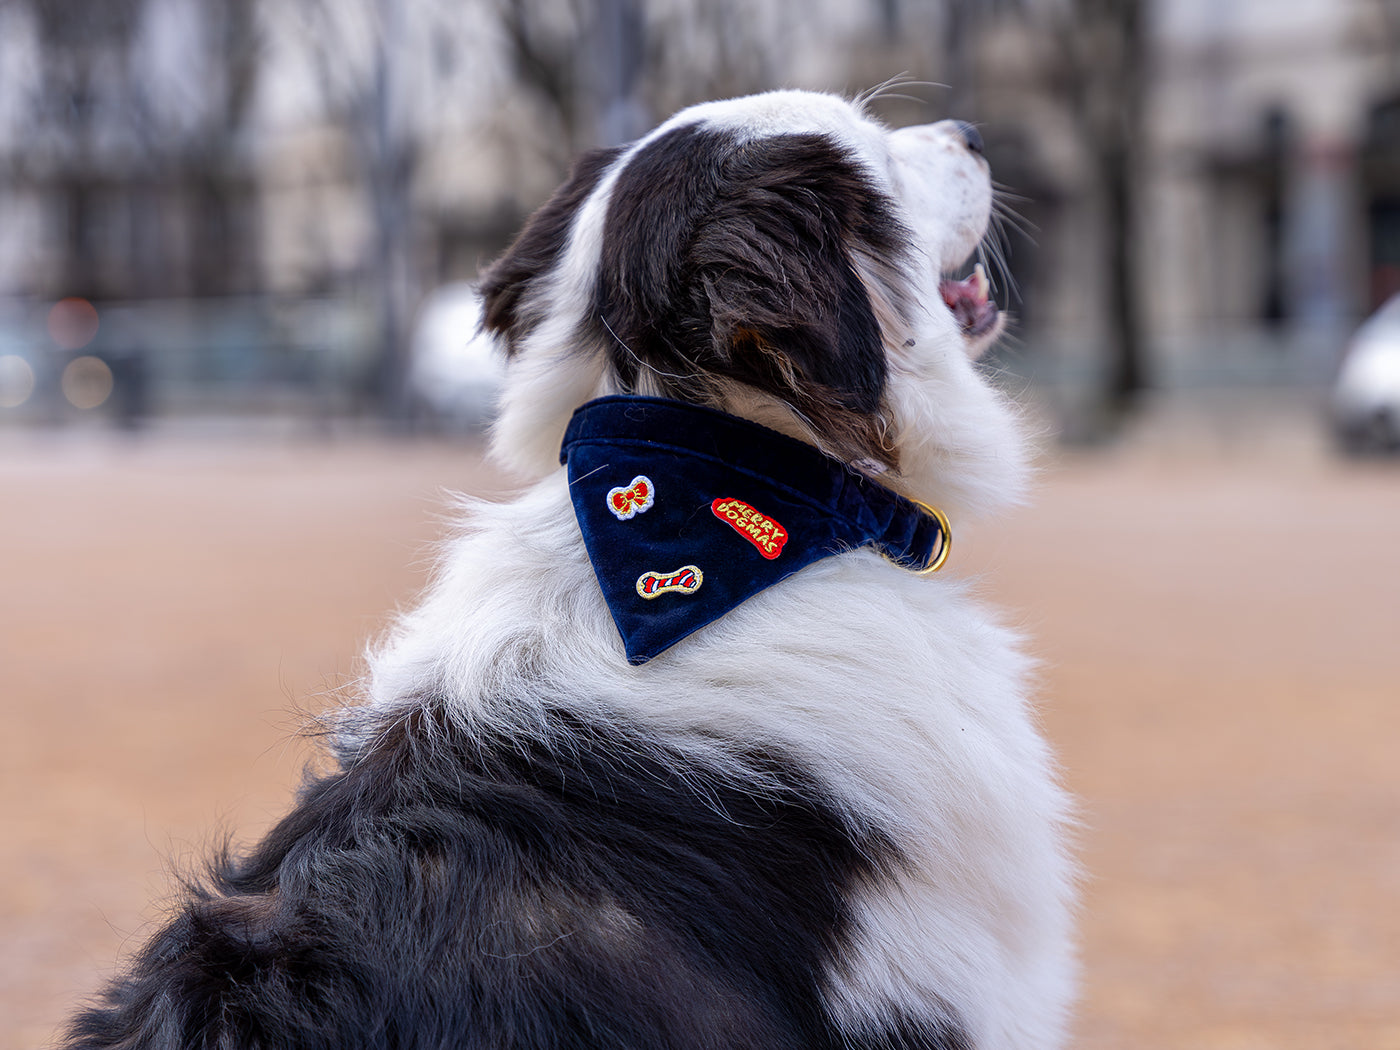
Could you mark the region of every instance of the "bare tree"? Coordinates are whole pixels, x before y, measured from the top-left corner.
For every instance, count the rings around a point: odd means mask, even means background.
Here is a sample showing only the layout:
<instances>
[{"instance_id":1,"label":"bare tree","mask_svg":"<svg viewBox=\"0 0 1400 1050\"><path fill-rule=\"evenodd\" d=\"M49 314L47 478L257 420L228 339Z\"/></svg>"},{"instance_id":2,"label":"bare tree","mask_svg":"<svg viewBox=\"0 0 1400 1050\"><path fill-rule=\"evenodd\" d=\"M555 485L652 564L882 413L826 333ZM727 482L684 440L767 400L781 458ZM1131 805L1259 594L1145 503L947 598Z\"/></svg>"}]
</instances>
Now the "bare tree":
<instances>
[{"instance_id":1,"label":"bare tree","mask_svg":"<svg viewBox=\"0 0 1400 1050\"><path fill-rule=\"evenodd\" d=\"M956 114L978 120L990 85L987 77L1004 74L1004 70L983 70L977 60L978 45L989 34L1015 26L1032 61L1022 70L1023 88L1054 104L1072 131L1088 177L1085 199L1095 215L1097 269L1103 274L1102 327L1105 334L1104 365L1098 396L1100 417L1094 424L1112 428L1132 411L1149 382L1140 287L1140 266L1134 251L1138 235L1144 140L1144 108L1151 72L1146 37L1147 0L949 0L942 12L942 34L931 43L939 75L949 82L950 102ZM898 5L898 0L880 0L884 5Z\"/></svg>"},{"instance_id":2,"label":"bare tree","mask_svg":"<svg viewBox=\"0 0 1400 1050\"><path fill-rule=\"evenodd\" d=\"M292 18L302 51L316 74L323 120L344 132L372 221L372 242L364 265L378 323L378 351L368 394L388 419L401 419L407 410L404 392L412 305L418 296L419 278L414 266L411 190L421 155L421 145L404 82L413 59L406 51L407 20L421 9L395 0L296 0L284 9Z\"/></svg>"},{"instance_id":3,"label":"bare tree","mask_svg":"<svg viewBox=\"0 0 1400 1050\"><path fill-rule=\"evenodd\" d=\"M1393 75L1400 74L1400 0L1368 0L1360 6L1363 19L1368 13L1373 20L1372 24L1375 28L1379 46Z\"/></svg>"},{"instance_id":4,"label":"bare tree","mask_svg":"<svg viewBox=\"0 0 1400 1050\"><path fill-rule=\"evenodd\" d=\"M1106 408L1119 417L1133 408L1147 384L1139 269L1135 253L1138 237L1145 101L1148 67L1144 31L1144 0L1075 0L1077 30L1060 25L1061 52L1065 57L1066 87L1074 112L1079 115L1082 140L1094 164L1104 212L1100 248L1106 267L1109 341L1105 397Z\"/></svg>"},{"instance_id":5,"label":"bare tree","mask_svg":"<svg viewBox=\"0 0 1400 1050\"><path fill-rule=\"evenodd\" d=\"M558 128L550 160L561 173L579 150L597 145L614 145L642 134L655 119L698 100L742 94L776 86L782 80L781 39L771 31L771 23L782 23L793 0L755 4L750 0L672 0L648 3L637 0L489 0L489 11L502 29L513 86L535 101L545 127Z\"/></svg>"},{"instance_id":6,"label":"bare tree","mask_svg":"<svg viewBox=\"0 0 1400 1050\"><path fill-rule=\"evenodd\" d=\"M514 86L534 99L536 108L558 133L545 139L556 144L551 161L561 173L578 150L589 143L584 127L586 106L583 90L583 43L595 6L587 0L493 0L489 10L500 26L507 49L507 69Z\"/></svg>"},{"instance_id":7,"label":"bare tree","mask_svg":"<svg viewBox=\"0 0 1400 1050\"><path fill-rule=\"evenodd\" d=\"M1101 309L1104 355L1093 430L1114 427L1131 411L1149 382L1137 245L1146 96L1151 73L1146 38L1147 0L948 0L934 9L908 0L871 0L873 12L884 25L885 49L875 59L884 62L888 54L913 53L927 63L927 74L943 84L938 98L947 113L963 119L997 122L988 135L989 148L1021 146L1011 152L1024 164L1026 148L1039 138L1039 128L1016 126L1019 111L1004 108L1008 97L1052 108L1070 131L1087 177L1081 198L1094 215L1096 270L1103 274ZM1018 226L1013 218L999 251L1009 251ZM1018 55L1015 68L1006 68L1007 54ZM911 38L922 46L910 49Z\"/></svg>"},{"instance_id":8,"label":"bare tree","mask_svg":"<svg viewBox=\"0 0 1400 1050\"><path fill-rule=\"evenodd\" d=\"M120 62L128 53L139 0L120 0L94 7L83 0L32 1L37 24L43 77L35 102L34 125L46 131L54 169L53 191L59 198L65 236L59 284L66 293L92 297L102 294L99 277L100 249L93 241L103 173L99 159L94 156L94 143L103 91L96 74L106 58L113 57Z\"/></svg>"},{"instance_id":9,"label":"bare tree","mask_svg":"<svg viewBox=\"0 0 1400 1050\"><path fill-rule=\"evenodd\" d=\"M197 296L251 291L259 287L255 175L239 151L239 137L248 124L261 64L261 43L254 6L244 0L199 0L208 37L209 57L219 75L220 87L208 114L190 140L183 159L187 180L192 188L191 291Z\"/></svg>"},{"instance_id":10,"label":"bare tree","mask_svg":"<svg viewBox=\"0 0 1400 1050\"><path fill-rule=\"evenodd\" d=\"M190 54L178 55L174 64L187 75L179 90L153 80L151 30L170 10L153 11L151 0L17 0L32 10L43 72L28 113L47 171L43 191L56 201L66 237L54 291L96 297L223 293L255 286L254 175L240 164L235 142L247 116L258 70L257 43L250 6L240 0L183 0L182 11L194 36ZM113 229L131 231L124 244L110 234Z\"/></svg>"},{"instance_id":11,"label":"bare tree","mask_svg":"<svg viewBox=\"0 0 1400 1050\"><path fill-rule=\"evenodd\" d=\"M1146 0L1018 0L1020 15L1035 34L1050 42L1049 86L1071 115L1093 178L1092 190L1100 211L1098 250L1106 283L1105 310L1107 341L1102 403L1111 425L1134 409L1148 383L1139 267L1135 252L1139 224L1142 153L1144 146L1144 108L1150 70L1146 45Z\"/></svg>"}]
</instances>

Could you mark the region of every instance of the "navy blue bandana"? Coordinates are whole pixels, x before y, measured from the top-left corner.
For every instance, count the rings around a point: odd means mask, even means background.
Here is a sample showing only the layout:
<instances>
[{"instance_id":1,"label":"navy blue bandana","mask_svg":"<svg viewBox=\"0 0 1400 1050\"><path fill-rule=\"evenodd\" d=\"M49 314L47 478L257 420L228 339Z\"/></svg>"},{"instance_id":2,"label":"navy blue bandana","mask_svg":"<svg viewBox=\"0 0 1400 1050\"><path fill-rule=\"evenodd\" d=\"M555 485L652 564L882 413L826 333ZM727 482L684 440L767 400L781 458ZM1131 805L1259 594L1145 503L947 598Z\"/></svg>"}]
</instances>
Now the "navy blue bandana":
<instances>
[{"instance_id":1,"label":"navy blue bandana","mask_svg":"<svg viewBox=\"0 0 1400 1050\"><path fill-rule=\"evenodd\" d=\"M715 410L664 399L613 395L589 402L574 413L562 442L561 461L567 464L571 498L592 565L631 662L640 665L763 590L817 560L867 545L912 571L933 571L945 559L951 539L943 515L894 493L803 442Z\"/></svg>"}]
</instances>

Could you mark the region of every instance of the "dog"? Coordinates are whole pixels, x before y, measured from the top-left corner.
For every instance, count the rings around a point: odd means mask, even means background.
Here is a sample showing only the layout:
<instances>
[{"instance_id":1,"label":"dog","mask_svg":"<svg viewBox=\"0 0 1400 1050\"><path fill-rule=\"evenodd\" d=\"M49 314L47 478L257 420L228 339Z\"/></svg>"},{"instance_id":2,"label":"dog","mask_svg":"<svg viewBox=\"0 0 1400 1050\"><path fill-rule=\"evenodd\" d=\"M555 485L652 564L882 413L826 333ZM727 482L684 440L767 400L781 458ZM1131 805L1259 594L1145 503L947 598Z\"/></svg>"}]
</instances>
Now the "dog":
<instances>
[{"instance_id":1,"label":"dog","mask_svg":"<svg viewBox=\"0 0 1400 1050\"><path fill-rule=\"evenodd\" d=\"M589 153L482 278L483 321L509 358L492 451L529 481L512 501L470 504L425 595L369 654L363 696L334 718L331 772L310 777L291 812L251 851L221 856L120 978L68 1028L67 1048L820 1048L849 1050L1059 1047L1075 985L1070 807L1032 713L1021 646L946 569L953 527L1022 498L1030 455L1015 411L974 363L1003 327L982 269L957 279L984 239L994 198L977 130L955 120L891 130L839 96L784 90L687 108L632 145Z\"/></svg>"}]
</instances>

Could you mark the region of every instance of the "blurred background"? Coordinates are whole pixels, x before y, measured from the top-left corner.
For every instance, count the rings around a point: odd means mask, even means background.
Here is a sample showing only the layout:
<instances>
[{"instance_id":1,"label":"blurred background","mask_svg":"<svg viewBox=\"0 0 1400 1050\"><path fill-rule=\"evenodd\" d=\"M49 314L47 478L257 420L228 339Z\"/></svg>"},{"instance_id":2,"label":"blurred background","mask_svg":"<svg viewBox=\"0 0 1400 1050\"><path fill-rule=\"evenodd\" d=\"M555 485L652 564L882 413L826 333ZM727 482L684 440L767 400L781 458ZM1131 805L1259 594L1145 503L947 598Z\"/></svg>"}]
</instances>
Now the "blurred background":
<instances>
[{"instance_id":1,"label":"blurred background","mask_svg":"<svg viewBox=\"0 0 1400 1050\"><path fill-rule=\"evenodd\" d=\"M445 417L476 412L471 377L489 367L463 349L473 319L470 289L441 287L470 281L561 179L580 149L629 140L689 102L787 85L860 94L900 76L872 105L895 125L956 115L981 126L1006 209L999 240L998 295L1018 321L999 362L1036 388L1071 441L1112 435L1127 412L1169 392L1252 388L1294 397L1332 382L1351 329L1400 287L1400 4L1393 0L189 0L4 0L0 5L0 425L61 425L99 416L131 429L152 418L278 412L312 419Z\"/></svg>"},{"instance_id":2,"label":"blurred background","mask_svg":"<svg viewBox=\"0 0 1400 1050\"><path fill-rule=\"evenodd\" d=\"M785 85L870 95L873 111L895 126L953 116L978 123L1000 192L989 275L1014 321L989 370L1027 409L1043 450L1034 501L995 523L959 523L952 564L1028 632L1044 722L1082 809L1084 991L1071 1044L1089 1050L1400 1050L1400 456L1400 356L1400 179L1400 0L0 0L0 717L0 1047L47 1045L71 1009L149 935L176 883L225 834L247 844L283 812L315 744L297 737L303 717L355 692L359 652L425 582L453 489L488 497L511 491L476 442L501 375L489 345L476 337L476 275L560 181L580 149L629 140L685 104Z\"/></svg>"}]
</instances>

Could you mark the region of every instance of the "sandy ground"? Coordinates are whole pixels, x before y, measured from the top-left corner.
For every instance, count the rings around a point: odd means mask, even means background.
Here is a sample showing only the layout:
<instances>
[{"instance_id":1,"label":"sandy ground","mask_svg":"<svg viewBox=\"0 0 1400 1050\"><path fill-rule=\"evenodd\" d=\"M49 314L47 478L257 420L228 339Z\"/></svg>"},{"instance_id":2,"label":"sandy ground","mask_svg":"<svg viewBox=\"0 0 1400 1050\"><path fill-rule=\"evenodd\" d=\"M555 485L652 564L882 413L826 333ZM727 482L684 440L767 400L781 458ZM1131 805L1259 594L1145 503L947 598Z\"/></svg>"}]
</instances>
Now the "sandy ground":
<instances>
[{"instance_id":1,"label":"sandy ground","mask_svg":"<svg viewBox=\"0 0 1400 1050\"><path fill-rule=\"evenodd\" d=\"M982 575L984 590L1027 629L1044 664L1044 720L1082 805L1084 995L1074 1044L1083 1048L1400 1049L1400 464L1336 464L1320 453L1158 442L1048 463L1034 506L973 534L960 531L950 571ZM4 831L0 844L0 1047L39 1047L159 917L172 866L192 865L222 830L249 839L282 811L310 749L295 737L299 710L315 710L353 680L359 649L420 586L445 512L443 489L500 490L469 449L433 444L150 438L132 443L8 436L0 446L0 698L8 731L0 739Z\"/></svg>"}]
</instances>

